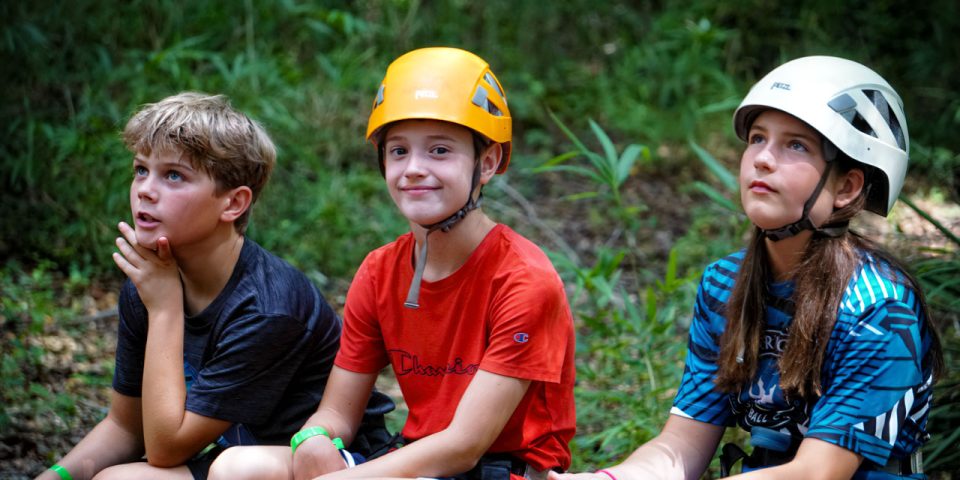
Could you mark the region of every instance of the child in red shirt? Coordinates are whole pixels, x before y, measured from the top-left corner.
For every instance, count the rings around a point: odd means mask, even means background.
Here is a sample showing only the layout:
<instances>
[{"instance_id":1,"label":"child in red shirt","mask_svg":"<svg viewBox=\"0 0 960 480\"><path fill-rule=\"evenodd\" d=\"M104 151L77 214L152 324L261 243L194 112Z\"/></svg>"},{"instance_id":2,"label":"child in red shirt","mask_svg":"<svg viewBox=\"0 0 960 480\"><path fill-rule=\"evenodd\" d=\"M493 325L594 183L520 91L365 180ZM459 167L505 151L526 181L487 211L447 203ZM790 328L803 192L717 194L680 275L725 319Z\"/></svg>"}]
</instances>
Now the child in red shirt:
<instances>
[{"instance_id":1,"label":"child in red shirt","mask_svg":"<svg viewBox=\"0 0 960 480\"><path fill-rule=\"evenodd\" d=\"M569 441L575 432L574 385L574 336L572 318L561 280L543 251L508 227L494 222L480 208L482 186L508 167L511 149L511 119L503 90L485 61L469 52L451 48L427 48L409 52L392 63L377 94L366 135L378 148L380 165L391 196L412 230L368 255L355 276L347 298L344 331L339 352L322 403L298 435L295 453L273 447L234 448L224 452L211 471L211 478L308 478L327 473L323 478L419 477L490 478L545 478L548 471L568 468L570 461ZM350 443L379 370L389 364L393 368L410 411L402 433L408 445L345 471L333 438Z\"/></svg>"}]
</instances>

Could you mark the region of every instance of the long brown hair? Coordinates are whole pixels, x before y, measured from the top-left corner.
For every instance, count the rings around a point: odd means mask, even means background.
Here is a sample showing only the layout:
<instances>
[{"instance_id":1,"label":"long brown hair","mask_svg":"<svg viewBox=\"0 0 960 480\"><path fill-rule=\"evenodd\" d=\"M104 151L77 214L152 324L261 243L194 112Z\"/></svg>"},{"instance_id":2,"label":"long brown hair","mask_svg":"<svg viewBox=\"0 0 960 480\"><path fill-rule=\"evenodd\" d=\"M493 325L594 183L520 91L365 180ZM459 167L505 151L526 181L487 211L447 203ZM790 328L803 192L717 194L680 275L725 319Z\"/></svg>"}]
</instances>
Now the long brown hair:
<instances>
[{"instance_id":1,"label":"long brown hair","mask_svg":"<svg viewBox=\"0 0 960 480\"><path fill-rule=\"evenodd\" d=\"M939 377L944 368L939 336L930 319L926 303L918 283L897 259L873 242L851 230L835 238L816 231L807 244L801 260L793 272L794 290L792 296L795 309L785 348L778 361L781 388L788 397L813 398L822 394L820 375L827 347L843 295L852 276L862 263L861 251L887 262L907 279L917 296L932 342L929 352L935 378ZM768 286L772 280L763 233L759 228L755 228L740 267L732 293L725 310L727 325L720 341L719 369L715 383L722 392L736 393L757 374L760 345L766 321L765 309L769 298ZM862 210L866 202L867 192L866 187L858 198L845 207L835 210L825 224L834 224L848 221ZM841 172L850 171L853 160L839 159Z\"/></svg>"}]
</instances>

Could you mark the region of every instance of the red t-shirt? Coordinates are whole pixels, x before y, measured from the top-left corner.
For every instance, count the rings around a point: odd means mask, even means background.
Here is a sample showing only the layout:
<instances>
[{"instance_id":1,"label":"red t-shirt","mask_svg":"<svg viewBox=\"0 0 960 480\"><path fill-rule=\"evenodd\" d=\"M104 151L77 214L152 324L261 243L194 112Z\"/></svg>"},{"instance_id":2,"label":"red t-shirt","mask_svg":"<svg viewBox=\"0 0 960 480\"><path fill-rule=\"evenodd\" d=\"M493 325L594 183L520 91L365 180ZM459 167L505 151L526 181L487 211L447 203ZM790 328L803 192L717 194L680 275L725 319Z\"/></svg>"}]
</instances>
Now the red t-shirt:
<instances>
[{"instance_id":1,"label":"red t-shirt","mask_svg":"<svg viewBox=\"0 0 960 480\"><path fill-rule=\"evenodd\" d=\"M438 282L422 282L418 310L402 306L413 275L414 236L409 233L369 254L355 275L347 297L341 346L334 364L349 371L374 373L391 363L410 412L402 435L415 440L442 430L449 425L462 395L478 369L510 377L532 380L530 387L489 452L513 454L539 470L556 467L568 469L571 457L568 445L576 430L573 391L575 377L573 321L561 280L543 251L505 225L496 225L459 270Z\"/></svg>"}]
</instances>

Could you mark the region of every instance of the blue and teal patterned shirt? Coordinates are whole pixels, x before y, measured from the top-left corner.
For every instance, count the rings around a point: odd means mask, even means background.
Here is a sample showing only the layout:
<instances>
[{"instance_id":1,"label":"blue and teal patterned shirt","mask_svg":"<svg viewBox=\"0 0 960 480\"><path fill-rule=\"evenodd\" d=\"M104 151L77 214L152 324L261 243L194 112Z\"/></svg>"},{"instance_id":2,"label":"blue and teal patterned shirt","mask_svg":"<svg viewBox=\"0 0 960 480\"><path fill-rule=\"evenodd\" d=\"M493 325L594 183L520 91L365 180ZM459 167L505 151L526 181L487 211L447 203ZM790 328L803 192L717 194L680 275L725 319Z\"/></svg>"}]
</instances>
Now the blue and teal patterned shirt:
<instances>
[{"instance_id":1,"label":"blue and teal patterned shirt","mask_svg":"<svg viewBox=\"0 0 960 480\"><path fill-rule=\"evenodd\" d=\"M928 436L925 427L931 403L932 367L927 356L932 341L916 293L902 274L883 261L863 252L861 265L845 291L827 349L821 376L822 396L810 402L793 398L787 400L780 389L777 362L787 340L794 309L791 281L770 284L771 300L766 308L766 325L762 338L758 374L737 396L718 391L713 383L718 367L719 341L726 324L724 309L732 291L744 251L739 251L708 266L701 280L690 330L689 348L684 375L671 413L720 426L739 425L748 431L756 425L789 434L796 440L812 437L843 447L864 457L863 464L854 479L902 478L872 470L872 465L885 465L890 457L907 457L921 446Z\"/></svg>"}]
</instances>

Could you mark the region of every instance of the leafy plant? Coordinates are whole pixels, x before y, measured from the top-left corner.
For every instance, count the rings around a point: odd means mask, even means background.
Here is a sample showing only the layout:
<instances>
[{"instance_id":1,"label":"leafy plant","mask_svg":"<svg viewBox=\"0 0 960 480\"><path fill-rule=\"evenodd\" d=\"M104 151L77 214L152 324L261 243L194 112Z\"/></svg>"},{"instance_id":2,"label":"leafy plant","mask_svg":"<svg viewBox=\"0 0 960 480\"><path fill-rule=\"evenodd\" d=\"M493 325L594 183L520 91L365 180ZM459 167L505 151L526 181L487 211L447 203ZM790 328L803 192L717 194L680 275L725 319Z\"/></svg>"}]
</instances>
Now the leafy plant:
<instances>
[{"instance_id":1,"label":"leafy plant","mask_svg":"<svg viewBox=\"0 0 960 480\"><path fill-rule=\"evenodd\" d=\"M551 110L548 115L574 145L574 150L554 157L532 171L537 172L561 171L581 176L600 189L568 195L569 199L574 200L598 197L606 197L625 217L637 214L640 210L639 206L625 206L622 198L621 189L633 171L637 162L648 162L650 158L650 151L648 147L638 144L629 144L619 153L607 133L593 120L589 120L590 128L603 150L602 154L597 153L588 148ZM575 165L567 161L581 156L588 160L587 165Z\"/></svg>"},{"instance_id":2,"label":"leafy plant","mask_svg":"<svg viewBox=\"0 0 960 480\"><path fill-rule=\"evenodd\" d=\"M64 300L72 297L66 293L84 289L87 285L79 274L65 278L50 270L51 264L43 263L31 269L25 269L16 262L9 261L0 268L0 331L6 337L1 347L0 381L0 432L28 430L32 425L49 433L63 433L64 426L76 423L77 406L75 396L61 387L51 391L48 385L52 377L70 376L72 368L67 366L85 362L85 348L72 339L77 333L66 334L56 323L56 319L76 315L78 306ZM96 368L83 373L92 381L103 381L103 376L92 375Z\"/></svg>"},{"instance_id":3,"label":"leafy plant","mask_svg":"<svg viewBox=\"0 0 960 480\"><path fill-rule=\"evenodd\" d=\"M601 251L594 266L580 269L562 257L552 257L564 277L571 278L577 291L572 300L576 317L580 323L577 348L578 384L576 391L580 432L572 444L576 455L575 469L595 468L621 458L658 433L665 419L682 370L684 322L679 320L688 317L696 278L677 276L677 252L671 253L663 280L633 293L623 286L621 262L626 254L622 251Z\"/></svg>"}]
</instances>

